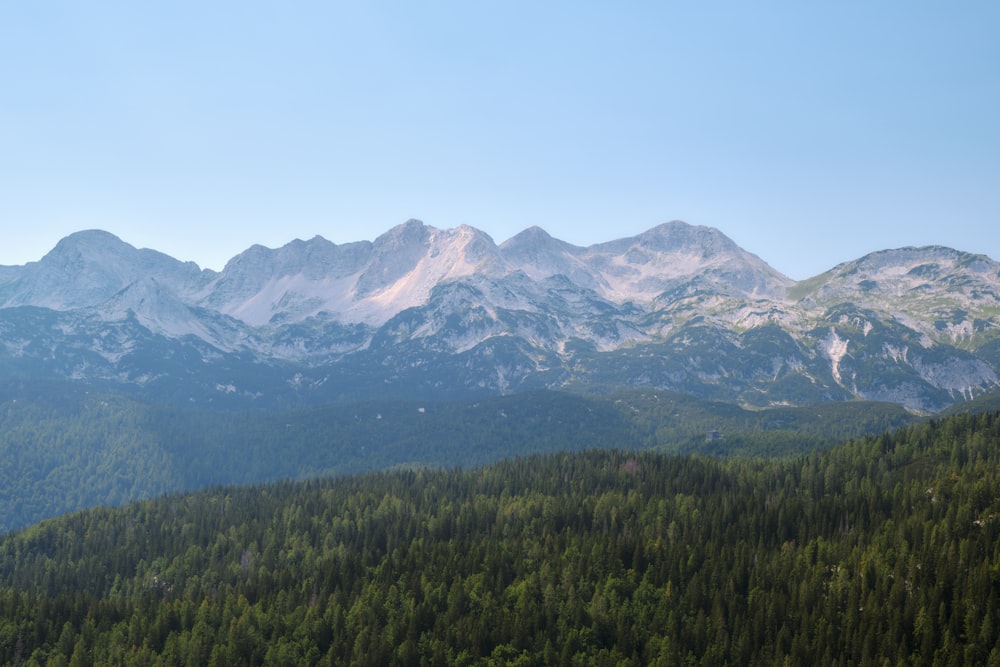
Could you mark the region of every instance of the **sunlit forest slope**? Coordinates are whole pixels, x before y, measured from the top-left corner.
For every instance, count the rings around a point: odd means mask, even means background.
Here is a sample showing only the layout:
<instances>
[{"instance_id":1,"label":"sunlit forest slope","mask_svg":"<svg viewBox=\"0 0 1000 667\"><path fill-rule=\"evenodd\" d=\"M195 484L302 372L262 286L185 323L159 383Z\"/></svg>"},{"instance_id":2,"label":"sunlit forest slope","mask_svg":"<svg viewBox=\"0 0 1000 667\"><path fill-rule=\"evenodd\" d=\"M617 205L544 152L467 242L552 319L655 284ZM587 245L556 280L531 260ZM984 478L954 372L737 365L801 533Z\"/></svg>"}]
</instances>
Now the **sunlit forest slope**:
<instances>
[{"instance_id":1,"label":"sunlit forest slope","mask_svg":"<svg viewBox=\"0 0 1000 667\"><path fill-rule=\"evenodd\" d=\"M652 665L719 664L771 665L998 664L1000 657L1000 415L989 413L933 421L786 460L720 459L607 450L521 457L470 470L404 470L310 481L223 488L83 512L42 523L0 539L0 663L31 665Z\"/></svg>"}]
</instances>

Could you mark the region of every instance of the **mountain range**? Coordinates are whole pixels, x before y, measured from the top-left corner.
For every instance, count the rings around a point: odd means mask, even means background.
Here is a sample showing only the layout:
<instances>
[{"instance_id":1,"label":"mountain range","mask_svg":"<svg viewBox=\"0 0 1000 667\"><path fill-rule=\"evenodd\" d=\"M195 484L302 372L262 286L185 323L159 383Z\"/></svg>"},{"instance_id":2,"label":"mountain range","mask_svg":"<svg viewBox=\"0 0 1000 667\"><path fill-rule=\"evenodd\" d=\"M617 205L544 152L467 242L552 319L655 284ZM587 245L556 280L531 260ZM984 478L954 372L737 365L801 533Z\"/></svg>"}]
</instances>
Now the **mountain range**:
<instances>
[{"instance_id":1,"label":"mountain range","mask_svg":"<svg viewBox=\"0 0 1000 667\"><path fill-rule=\"evenodd\" d=\"M0 371L11 381L43 378L134 391L155 398L215 407L290 406L376 398L451 398L545 389L601 392L619 388L660 388L748 406L800 405L857 398L893 402L919 412L931 412L1000 388L1000 265L988 257L943 247L911 247L875 252L800 282L786 277L715 229L673 221L631 237L579 248L533 226L498 246L485 232L466 226L443 231L411 219L373 240L337 245L319 236L273 249L255 245L233 258L217 273L148 249L138 249L107 232L92 230L69 235L37 262L0 268Z\"/></svg>"}]
</instances>

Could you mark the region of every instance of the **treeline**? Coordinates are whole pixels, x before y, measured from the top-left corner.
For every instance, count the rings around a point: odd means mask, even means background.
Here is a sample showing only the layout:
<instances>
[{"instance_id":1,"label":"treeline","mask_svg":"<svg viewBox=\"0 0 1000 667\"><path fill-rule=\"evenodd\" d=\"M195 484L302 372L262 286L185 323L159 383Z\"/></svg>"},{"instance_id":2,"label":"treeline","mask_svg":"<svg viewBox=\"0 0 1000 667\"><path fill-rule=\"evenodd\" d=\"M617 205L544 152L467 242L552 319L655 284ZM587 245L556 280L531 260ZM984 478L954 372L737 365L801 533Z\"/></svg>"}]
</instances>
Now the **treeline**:
<instances>
[{"instance_id":1,"label":"treeline","mask_svg":"<svg viewBox=\"0 0 1000 667\"><path fill-rule=\"evenodd\" d=\"M134 503L117 509L95 509L43 523L0 539L0 663L31 665L765 665L1000 664L1000 414L954 416L787 460L671 456L614 450L522 457L471 470L403 470L304 482L225 488Z\"/></svg>"},{"instance_id":2,"label":"treeline","mask_svg":"<svg viewBox=\"0 0 1000 667\"><path fill-rule=\"evenodd\" d=\"M41 384L0 385L0 532L91 506L120 504L131 500L224 484L243 484L380 470L400 466L470 467L518 455L605 447L757 455L787 454L832 444L834 439L885 430L911 419L899 406L871 403L848 403L805 408L749 412L734 406L707 403L667 393L630 393L596 398L555 392L539 392L463 402L433 403L390 401L332 405L289 412L223 412L145 403L126 396L60 383ZM709 431L719 432L719 439L707 441Z\"/></svg>"}]
</instances>

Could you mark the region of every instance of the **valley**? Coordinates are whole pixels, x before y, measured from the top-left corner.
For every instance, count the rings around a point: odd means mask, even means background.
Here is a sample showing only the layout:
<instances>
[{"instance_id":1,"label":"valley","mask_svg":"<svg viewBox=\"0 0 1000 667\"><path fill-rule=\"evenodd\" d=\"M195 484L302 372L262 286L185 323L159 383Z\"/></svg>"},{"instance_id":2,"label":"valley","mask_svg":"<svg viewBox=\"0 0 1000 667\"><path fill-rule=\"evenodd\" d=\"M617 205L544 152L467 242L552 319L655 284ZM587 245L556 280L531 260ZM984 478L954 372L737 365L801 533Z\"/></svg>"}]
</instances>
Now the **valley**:
<instances>
[{"instance_id":1,"label":"valley","mask_svg":"<svg viewBox=\"0 0 1000 667\"><path fill-rule=\"evenodd\" d=\"M608 450L526 456L467 470L400 470L292 483L228 487L91 510L48 521L0 538L0 661L4 664L376 665L447 664L512 665L555 664L577 665L770 664L993 664L1000 656L997 614L1000 519L1000 418L989 413L948 417L787 459L717 458Z\"/></svg>"},{"instance_id":2,"label":"valley","mask_svg":"<svg viewBox=\"0 0 1000 667\"><path fill-rule=\"evenodd\" d=\"M216 411L141 401L128 395L105 392L79 393L75 384L17 385L0 405L0 530L8 530L95 505L118 505L131 500L225 484L248 484L359 473L396 468L469 468L516 456L606 448L717 455L791 455L829 446L845 439L911 424L916 418L894 404L846 402L809 407L754 411L665 392L631 391L602 396L586 396L546 390L484 399L424 402L388 400L320 406L284 411Z\"/></svg>"},{"instance_id":3,"label":"valley","mask_svg":"<svg viewBox=\"0 0 1000 667\"><path fill-rule=\"evenodd\" d=\"M474 227L441 230L410 220L373 240L337 245L319 237L273 249L254 245L216 273L94 230L70 235L38 262L0 269L0 665L609 664L990 664L1000 659L997 459L1000 451L1000 265L987 257L937 246L879 251L796 283L713 229L673 221L634 237L577 248L533 227L498 245Z\"/></svg>"}]
</instances>

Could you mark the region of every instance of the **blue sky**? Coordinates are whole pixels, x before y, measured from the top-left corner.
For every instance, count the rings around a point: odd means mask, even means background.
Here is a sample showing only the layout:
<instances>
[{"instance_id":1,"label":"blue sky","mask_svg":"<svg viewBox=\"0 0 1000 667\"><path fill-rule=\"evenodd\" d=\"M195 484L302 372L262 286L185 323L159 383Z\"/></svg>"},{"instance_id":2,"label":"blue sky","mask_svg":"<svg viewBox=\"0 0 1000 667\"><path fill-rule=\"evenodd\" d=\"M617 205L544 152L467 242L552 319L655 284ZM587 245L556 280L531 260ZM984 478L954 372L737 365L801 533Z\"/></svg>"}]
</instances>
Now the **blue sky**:
<instances>
[{"instance_id":1,"label":"blue sky","mask_svg":"<svg viewBox=\"0 0 1000 667\"><path fill-rule=\"evenodd\" d=\"M319 234L336 243L370 239L411 217L443 229L468 224L488 232L498 243L534 224L577 246L630 236L671 219L715 227L792 278L805 278L876 249L939 243L1000 259L1000 3L994 2L467 2L95 2L0 2L0 265L36 261L65 235L81 229L104 228L137 247L150 247L213 269L256 242L271 247Z\"/></svg>"}]
</instances>

